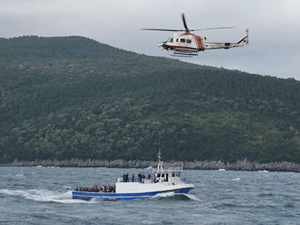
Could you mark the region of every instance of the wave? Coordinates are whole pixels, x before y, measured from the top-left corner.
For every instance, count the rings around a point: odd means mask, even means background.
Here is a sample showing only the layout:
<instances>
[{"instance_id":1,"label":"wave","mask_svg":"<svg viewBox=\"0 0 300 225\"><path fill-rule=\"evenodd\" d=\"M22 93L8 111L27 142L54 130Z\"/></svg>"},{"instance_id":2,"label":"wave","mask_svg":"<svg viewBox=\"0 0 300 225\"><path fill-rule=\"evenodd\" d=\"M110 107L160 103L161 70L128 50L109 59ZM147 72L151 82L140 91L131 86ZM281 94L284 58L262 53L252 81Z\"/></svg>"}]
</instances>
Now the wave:
<instances>
[{"instance_id":1,"label":"wave","mask_svg":"<svg viewBox=\"0 0 300 225\"><path fill-rule=\"evenodd\" d=\"M21 178L25 177L25 175L23 174L17 174L14 176Z\"/></svg>"},{"instance_id":2,"label":"wave","mask_svg":"<svg viewBox=\"0 0 300 225\"><path fill-rule=\"evenodd\" d=\"M182 194L184 195L191 200L196 201L197 201L201 202L202 200L198 198L194 195L190 194Z\"/></svg>"},{"instance_id":3,"label":"wave","mask_svg":"<svg viewBox=\"0 0 300 225\"><path fill-rule=\"evenodd\" d=\"M266 173L270 171L265 170L260 170L257 172L261 172Z\"/></svg>"},{"instance_id":4,"label":"wave","mask_svg":"<svg viewBox=\"0 0 300 225\"><path fill-rule=\"evenodd\" d=\"M203 201L201 200L194 195L190 194L181 193L169 192L163 192L165 193L160 193L155 195L151 198L154 199L160 198L158 199L167 198L184 199L187 199L195 201Z\"/></svg>"},{"instance_id":5,"label":"wave","mask_svg":"<svg viewBox=\"0 0 300 225\"><path fill-rule=\"evenodd\" d=\"M159 193L152 197L153 198L163 198L174 197L175 196L175 192L165 192L163 193Z\"/></svg>"},{"instance_id":6,"label":"wave","mask_svg":"<svg viewBox=\"0 0 300 225\"><path fill-rule=\"evenodd\" d=\"M43 202L64 203L68 204L73 203L86 203L86 201L76 200L72 199L72 191L68 191L64 193L57 192L48 190L39 189L19 190L14 190L2 189L1 191L0 189L0 194L5 194L3 195L18 197L39 202Z\"/></svg>"}]
</instances>

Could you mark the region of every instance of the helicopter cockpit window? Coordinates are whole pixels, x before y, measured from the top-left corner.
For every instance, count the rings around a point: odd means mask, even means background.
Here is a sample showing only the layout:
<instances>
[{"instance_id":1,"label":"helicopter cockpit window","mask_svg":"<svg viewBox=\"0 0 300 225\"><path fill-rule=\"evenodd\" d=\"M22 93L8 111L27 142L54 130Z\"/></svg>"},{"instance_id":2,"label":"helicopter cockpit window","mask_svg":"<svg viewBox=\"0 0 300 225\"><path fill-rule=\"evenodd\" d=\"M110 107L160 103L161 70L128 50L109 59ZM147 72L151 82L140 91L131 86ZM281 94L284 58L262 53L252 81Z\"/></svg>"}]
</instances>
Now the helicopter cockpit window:
<instances>
[{"instance_id":1,"label":"helicopter cockpit window","mask_svg":"<svg viewBox=\"0 0 300 225\"><path fill-rule=\"evenodd\" d=\"M184 39L180 39L181 44L182 43L185 43L186 40Z\"/></svg>"},{"instance_id":2,"label":"helicopter cockpit window","mask_svg":"<svg viewBox=\"0 0 300 225\"><path fill-rule=\"evenodd\" d=\"M191 39L187 39L186 42L190 44L192 42Z\"/></svg>"}]
</instances>

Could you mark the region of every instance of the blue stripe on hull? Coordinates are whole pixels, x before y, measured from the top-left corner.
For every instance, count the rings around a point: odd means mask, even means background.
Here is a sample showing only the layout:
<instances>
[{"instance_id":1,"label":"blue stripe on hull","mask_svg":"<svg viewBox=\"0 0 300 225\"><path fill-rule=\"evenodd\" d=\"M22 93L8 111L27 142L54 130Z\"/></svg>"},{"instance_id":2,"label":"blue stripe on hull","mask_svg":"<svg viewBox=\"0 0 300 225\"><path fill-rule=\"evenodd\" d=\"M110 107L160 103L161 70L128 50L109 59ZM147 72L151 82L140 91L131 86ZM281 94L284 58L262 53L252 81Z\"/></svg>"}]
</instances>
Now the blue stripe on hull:
<instances>
[{"instance_id":1,"label":"blue stripe on hull","mask_svg":"<svg viewBox=\"0 0 300 225\"><path fill-rule=\"evenodd\" d=\"M191 189L192 188L190 188L183 188L178 192L181 193L187 194Z\"/></svg>"},{"instance_id":2,"label":"blue stripe on hull","mask_svg":"<svg viewBox=\"0 0 300 225\"><path fill-rule=\"evenodd\" d=\"M154 192L134 193L105 193L87 192L73 191L72 193L72 197L73 199L92 200L122 200L144 199L149 198L161 193L172 192L170 191L162 191ZM184 188L179 190L175 191L178 193L187 193L192 189L190 188Z\"/></svg>"}]
</instances>

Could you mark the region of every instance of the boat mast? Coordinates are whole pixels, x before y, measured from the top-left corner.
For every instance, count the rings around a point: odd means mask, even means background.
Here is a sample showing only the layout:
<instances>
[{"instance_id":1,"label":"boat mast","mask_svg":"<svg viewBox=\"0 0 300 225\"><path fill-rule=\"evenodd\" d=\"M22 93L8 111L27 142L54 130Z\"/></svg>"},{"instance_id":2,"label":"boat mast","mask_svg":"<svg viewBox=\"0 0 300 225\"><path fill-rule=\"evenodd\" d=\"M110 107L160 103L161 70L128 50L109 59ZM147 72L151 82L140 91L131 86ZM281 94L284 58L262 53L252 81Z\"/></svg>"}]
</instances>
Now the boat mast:
<instances>
[{"instance_id":1,"label":"boat mast","mask_svg":"<svg viewBox=\"0 0 300 225\"><path fill-rule=\"evenodd\" d=\"M158 159L157 172L163 172L164 171L163 168L163 161L161 161L162 156L160 147L159 150L159 152L157 154Z\"/></svg>"}]
</instances>

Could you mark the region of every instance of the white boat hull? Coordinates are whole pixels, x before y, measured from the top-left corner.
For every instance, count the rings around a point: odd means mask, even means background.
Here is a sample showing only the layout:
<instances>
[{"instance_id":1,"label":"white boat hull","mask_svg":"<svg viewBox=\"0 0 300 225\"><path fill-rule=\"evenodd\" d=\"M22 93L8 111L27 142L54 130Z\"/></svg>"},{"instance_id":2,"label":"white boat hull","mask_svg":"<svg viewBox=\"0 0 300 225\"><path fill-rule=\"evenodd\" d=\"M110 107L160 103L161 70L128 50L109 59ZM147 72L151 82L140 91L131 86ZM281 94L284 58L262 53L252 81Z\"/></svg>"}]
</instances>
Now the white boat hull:
<instances>
[{"instance_id":1,"label":"white boat hull","mask_svg":"<svg viewBox=\"0 0 300 225\"><path fill-rule=\"evenodd\" d=\"M73 191L72 193L73 199L92 200L107 200L105 201L114 200L122 200L143 199L150 198L162 193L174 192L175 193L187 193L192 189L196 187L192 184L169 185L163 184L143 184L132 182L134 183L127 183L127 185L128 191L124 192L109 193L103 192L93 192L77 191ZM134 192L129 192L130 188L134 187L132 186L136 186L135 190L137 190Z\"/></svg>"}]
</instances>

